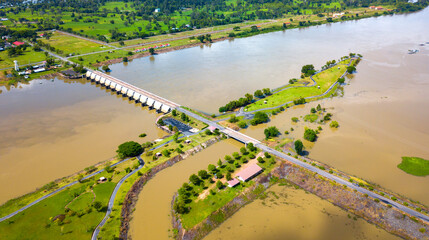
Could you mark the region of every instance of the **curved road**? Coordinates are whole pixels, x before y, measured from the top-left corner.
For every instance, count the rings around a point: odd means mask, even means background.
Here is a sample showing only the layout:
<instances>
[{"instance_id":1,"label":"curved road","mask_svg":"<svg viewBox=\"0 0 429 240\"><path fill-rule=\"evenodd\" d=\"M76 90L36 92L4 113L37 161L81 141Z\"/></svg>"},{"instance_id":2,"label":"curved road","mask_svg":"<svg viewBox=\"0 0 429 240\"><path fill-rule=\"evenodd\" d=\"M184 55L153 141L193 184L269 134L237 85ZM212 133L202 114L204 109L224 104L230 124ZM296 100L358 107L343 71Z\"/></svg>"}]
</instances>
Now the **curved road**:
<instances>
[{"instance_id":1,"label":"curved road","mask_svg":"<svg viewBox=\"0 0 429 240\"><path fill-rule=\"evenodd\" d=\"M0 222L1 222L8 219L25 210L46 199L65 189L70 187L78 183L78 181L74 181L40 198L23 207L8 215L0 218ZM85 180L90 178L104 171L104 169L102 169L100 170L95 172L87 176L82 178L82 180ZM128 159L125 159L110 166L112 166L112 167L122 163L130 159L131 158L126 158Z\"/></svg>"}]
</instances>

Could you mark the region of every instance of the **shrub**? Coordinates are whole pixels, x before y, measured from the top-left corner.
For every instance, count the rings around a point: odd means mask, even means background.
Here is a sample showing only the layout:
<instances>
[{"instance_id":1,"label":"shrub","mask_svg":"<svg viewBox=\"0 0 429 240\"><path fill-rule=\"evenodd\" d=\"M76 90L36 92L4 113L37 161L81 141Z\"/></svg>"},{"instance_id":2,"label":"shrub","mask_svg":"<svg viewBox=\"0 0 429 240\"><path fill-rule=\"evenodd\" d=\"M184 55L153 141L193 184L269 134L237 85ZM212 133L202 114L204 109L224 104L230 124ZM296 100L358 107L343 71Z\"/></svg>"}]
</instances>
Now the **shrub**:
<instances>
[{"instance_id":1,"label":"shrub","mask_svg":"<svg viewBox=\"0 0 429 240\"><path fill-rule=\"evenodd\" d=\"M138 136L141 138L143 138L147 136L147 134L145 133L143 133Z\"/></svg>"},{"instance_id":2,"label":"shrub","mask_svg":"<svg viewBox=\"0 0 429 240\"><path fill-rule=\"evenodd\" d=\"M304 133L304 139L308 140L308 141L312 142L316 141L317 137L317 134L315 130L311 129L306 129Z\"/></svg>"},{"instance_id":3,"label":"shrub","mask_svg":"<svg viewBox=\"0 0 429 240\"><path fill-rule=\"evenodd\" d=\"M264 163L265 162L262 157L258 157L257 160L259 163Z\"/></svg>"},{"instance_id":4,"label":"shrub","mask_svg":"<svg viewBox=\"0 0 429 240\"><path fill-rule=\"evenodd\" d=\"M330 127L333 128L338 128L339 126L338 122L337 121L333 121L330 123Z\"/></svg>"},{"instance_id":5,"label":"shrub","mask_svg":"<svg viewBox=\"0 0 429 240\"><path fill-rule=\"evenodd\" d=\"M278 137L276 136L280 135L280 131L274 126L273 126L266 128L264 131L264 133L267 139L273 137Z\"/></svg>"},{"instance_id":6,"label":"shrub","mask_svg":"<svg viewBox=\"0 0 429 240\"><path fill-rule=\"evenodd\" d=\"M245 121L241 121L236 124L241 128L246 128L247 127L247 123Z\"/></svg>"}]
</instances>

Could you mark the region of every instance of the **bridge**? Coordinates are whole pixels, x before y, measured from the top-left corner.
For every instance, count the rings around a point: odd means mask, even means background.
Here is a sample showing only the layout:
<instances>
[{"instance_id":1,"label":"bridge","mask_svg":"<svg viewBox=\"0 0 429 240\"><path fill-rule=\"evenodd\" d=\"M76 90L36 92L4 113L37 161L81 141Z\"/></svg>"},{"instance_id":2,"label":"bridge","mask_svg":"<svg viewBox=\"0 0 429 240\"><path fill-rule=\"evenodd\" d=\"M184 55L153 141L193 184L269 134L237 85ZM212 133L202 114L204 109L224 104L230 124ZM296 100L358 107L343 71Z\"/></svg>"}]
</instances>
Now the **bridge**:
<instances>
[{"instance_id":1,"label":"bridge","mask_svg":"<svg viewBox=\"0 0 429 240\"><path fill-rule=\"evenodd\" d=\"M137 102L141 102L142 104L161 112L168 113L172 109L176 108L180 105L150 92L137 87L113 77L104 73L98 71L88 70L86 73L86 78L99 84L111 89L112 91L116 91L117 93L127 97L130 99L133 99Z\"/></svg>"},{"instance_id":2,"label":"bridge","mask_svg":"<svg viewBox=\"0 0 429 240\"><path fill-rule=\"evenodd\" d=\"M374 199L378 199L383 202L408 214L424 221L429 222L429 216L417 211L391 199L377 193L356 185L339 177L313 166L307 162L305 162L264 145L259 141L235 130L219 125L218 123L197 114L182 107L178 104L127 83L101 72L92 70L88 70L86 74L87 79L89 79L107 87L118 93L140 102L161 112L167 113L173 109L183 113L209 125L218 128L223 133L232 138L245 144L252 143L261 150L302 167L314 173L327 178L339 184L344 185L361 193L366 194Z\"/></svg>"}]
</instances>

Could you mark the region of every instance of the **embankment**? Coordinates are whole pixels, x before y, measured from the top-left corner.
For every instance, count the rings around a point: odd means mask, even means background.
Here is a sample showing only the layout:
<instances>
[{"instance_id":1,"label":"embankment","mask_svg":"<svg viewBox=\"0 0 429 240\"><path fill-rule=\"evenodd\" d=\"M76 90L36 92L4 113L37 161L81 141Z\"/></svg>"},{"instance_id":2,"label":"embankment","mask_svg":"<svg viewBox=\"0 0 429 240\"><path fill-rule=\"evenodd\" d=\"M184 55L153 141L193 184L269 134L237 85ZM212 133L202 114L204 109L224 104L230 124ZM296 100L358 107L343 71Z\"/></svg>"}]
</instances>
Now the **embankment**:
<instances>
[{"instance_id":1,"label":"embankment","mask_svg":"<svg viewBox=\"0 0 429 240\"><path fill-rule=\"evenodd\" d=\"M146 183L151 179L159 172L164 169L173 165L178 162L183 160L192 155L203 150L208 147L221 140L221 136L213 138L179 155L174 157L163 163L153 168L149 171L141 176L133 185L127 194L124 201L121 214L120 239L131 239L128 235L131 220L133 211L137 202L139 194L143 188Z\"/></svg>"},{"instance_id":2,"label":"embankment","mask_svg":"<svg viewBox=\"0 0 429 240\"><path fill-rule=\"evenodd\" d=\"M261 175L254 180L255 184L221 208L213 213L203 221L195 226L191 229L184 229L177 214L173 211L173 218L172 223L177 232L176 239L184 240L201 239L240 209L240 208L249 203L262 194L264 190L270 186L270 180L274 177L286 180L336 205L364 219L370 223L375 224L389 232L405 239L429 239L429 225L414 218L412 218L400 211L382 203L376 201L362 194L328 180L328 179L296 166L290 163L282 161L279 166L267 175Z\"/></svg>"}]
</instances>

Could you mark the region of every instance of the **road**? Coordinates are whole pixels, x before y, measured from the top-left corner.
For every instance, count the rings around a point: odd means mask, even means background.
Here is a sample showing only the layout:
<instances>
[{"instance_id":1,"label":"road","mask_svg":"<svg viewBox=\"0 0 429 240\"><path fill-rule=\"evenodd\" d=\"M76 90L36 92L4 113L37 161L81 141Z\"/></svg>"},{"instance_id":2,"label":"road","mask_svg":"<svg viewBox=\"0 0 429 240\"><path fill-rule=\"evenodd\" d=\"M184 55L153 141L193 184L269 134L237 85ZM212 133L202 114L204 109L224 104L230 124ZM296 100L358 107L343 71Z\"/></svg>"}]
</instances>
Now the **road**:
<instances>
[{"instance_id":1,"label":"road","mask_svg":"<svg viewBox=\"0 0 429 240\"><path fill-rule=\"evenodd\" d=\"M254 145L262 150L278 157L284 159L302 167L308 170L316 173L329 179L334 181L339 184L345 185L350 188L356 190L373 198L378 199L384 203L389 204L393 207L398 209L424 221L429 222L429 216L423 214L407 207L399 203L387 198L380 195L372 191L367 190L367 189L356 186L352 183L344 179L329 173L316 167L309 164L301 161L286 154L280 152L261 144Z\"/></svg>"},{"instance_id":2,"label":"road","mask_svg":"<svg viewBox=\"0 0 429 240\"><path fill-rule=\"evenodd\" d=\"M75 181L73 182L68 184L44 196L36 200L8 215L0 218L0 222L4 221L10 218L27 209L44 200L54 195L59 192L63 191L63 190L72 186L80 182L76 181ZM84 180L88 179L104 171L104 169L99 170L81 179ZM113 167L126 161L130 159L131 158L126 158L128 159L125 159L112 165L112 167Z\"/></svg>"}]
</instances>

